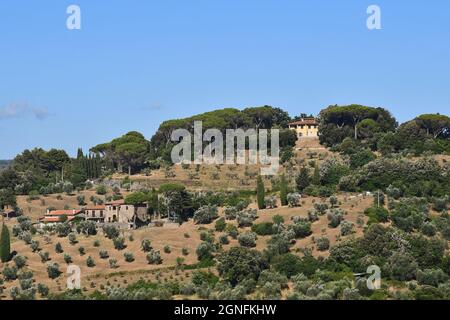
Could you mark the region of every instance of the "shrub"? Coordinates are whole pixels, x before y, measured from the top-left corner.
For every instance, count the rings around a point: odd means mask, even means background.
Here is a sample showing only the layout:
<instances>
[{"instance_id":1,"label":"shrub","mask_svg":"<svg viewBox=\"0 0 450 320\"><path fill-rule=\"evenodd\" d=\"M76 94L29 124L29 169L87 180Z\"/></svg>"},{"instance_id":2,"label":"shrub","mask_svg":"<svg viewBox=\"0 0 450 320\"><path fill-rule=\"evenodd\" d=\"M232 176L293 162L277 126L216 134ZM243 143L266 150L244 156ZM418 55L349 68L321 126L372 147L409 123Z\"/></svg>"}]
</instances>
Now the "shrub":
<instances>
[{"instance_id":1,"label":"shrub","mask_svg":"<svg viewBox=\"0 0 450 320\"><path fill-rule=\"evenodd\" d=\"M37 290L39 294L43 297L47 297L49 293L49 287L47 285L40 283L39 283L37 287Z\"/></svg>"},{"instance_id":2,"label":"shrub","mask_svg":"<svg viewBox=\"0 0 450 320\"><path fill-rule=\"evenodd\" d=\"M90 256L89 256L86 261L87 268L88 267L90 268L95 267L95 263L94 259Z\"/></svg>"},{"instance_id":3,"label":"shrub","mask_svg":"<svg viewBox=\"0 0 450 320\"><path fill-rule=\"evenodd\" d=\"M415 259L411 255L404 253L396 252L389 258L388 263L388 269L392 278L396 280L403 281L407 281L415 278L418 269L418 265Z\"/></svg>"},{"instance_id":4,"label":"shrub","mask_svg":"<svg viewBox=\"0 0 450 320\"><path fill-rule=\"evenodd\" d=\"M189 250L186 248L182 248L182 255L186 256L189 255Z\"/></svg>"},{"instance_id":5,"label":"shrub","mask_svg":"<svg viewBox=\"0 0 450 320\"><path fill-rule=\"evenodd\" d=\"M109 256L108 251L104 250L100 250L99 252L99 256L101 259L105 259L109 258Z\"/></svg>"},{"instance_id":6,"label":"shrub","mask_svg":"<svg viewBox=\"0 0 450 320\"><path fill-rule=\"evenodd\" d=\"M272 209L277 207L277 200L276 196L269 196L264 199L265 207L265 208Z\"/></svg>"},{"instance_id":7,"label":"shrub","mask_svg":"<svg viewBox=\"0 0 450 320\"><path fill-rule=\"evenodd\" d=\"M268 235L272 235L274 232L273 223L267 222L263 223L257 224L252 225L252 231L256 233L258 235L263 236Z\"/></svg>"},{"instance_id":8,"label":"shrub","mask_svg":"<svg viewBox=\"0 0 450 320\"><path fill-rule=\"evenodd\" d=\"M85 196L83 195L78 195L77 197L77 201L79 206L85 206L86 204L85 200Z\"/></svg>"},{"instance_id":9,"label":"shrub","mask_svg":"<svg viewBox=\"0 0 450 320\"><path fill-rule=\"evenodd\" d=\"M97 227L95 222L91 221L82 221L78 223L77 228L77 232L80 233L87 235L96 235L97 233Z\"/></svg>"},{"instance_id":10,"label":"shrub","mask_svg":"<svg viewBox=\"0 0 450 320\"><path fill-rule=\"evenodd\" d=\"M109 262L109 267L112 269L114 269L118 267L117 263L117 259L113 258L110 258L112 259L109 259L108 264Z\"/></svg>"},{"instance_id":11,"label":"shrub","mask_svg":"<svg viewBox=\"0 0 450 320\"><path fill-rule=\"evenodd\" d=\"M142 251L147 252L148 252L152 250L151 241L147 239L143 239L141 243L141 247Z\"/></svg>"},{"instance_id":12,"label":"shrub","mask_svg":"<svg viewBox=\"0 0 450 320\"><path fill-rule=\"evenodd\" d=\"M224 210L225 218L228 220L232 220L236 219L237 214L239 210L236 207L232 206L226 206Z\"/></svg>"},{"instance_id":13,"label":"shrub","mask_svg":"<svg viewBox=\"0 0 450 320\"><path fill-rule=\"evenodd\" d=\"M203 242L199 244L196 250L197 257L199 261L205 260L209 260L213 258L214 247L211 243L207 242Z\"/></svg>"},{"instance_id":14,"label":"shrub","mask_svg":"<svg viewBox=\"0 0 450 320\"><path fill-rule=\"evenodd\" d=\"M316 211L308 211L308 221L313 222L314 222L319 220L318 213L317 215Z\"/></svg>"},{"instance_id":15,"label":"shrub","mask_svg":"<svg viewBox=\"0 0 450 320\"><path fill-rule=\"evenodd\" d=\"M371 207L367 209L366 209L364 213L365 215L369 217L368 223L369 225L375 223L384 223L389 221L389 212L383 207Z\"/></svg>"},{"instance_id":16,"label":"shrub","mask_svg":"<svg viewBox=\"0 0 450 320\"><path fill-rule=\"evenodd\" d=\"M237 238L240 245L246 247L252 247L256 246L257 235L253 232L246 232L241 234L237 237Z\"/></svg>"},{"instance_id":17,"label":"shrub","mask_svg":"<svg viewBox=\"0 0 450 320\"><path fill-rule=\"evenodd\" d=\"M229 240L227 235L226 234L222 234L224 235L219 236L219 243L225 245L229 244Z\"/></svg>"},{"instance_id":18,"label":"shrub","mask_svg":"<svg viewBox=\"0 0 450 320\"><path fill-rule=\"evenodd\" d=\"M282 216L277 214L272 217L272 220L275 225L280 225L284 223L285 222L283 217Z\"/></svg>"},{"instance_id":19,"label":"shrub","mask_svg":"<svg viewBox=\"0 0 450 320\"><path fill-rule=\"evenodd\" d=\"M226 232L231 238L236 239L237 239L238 234L238 230L237 227L231 224L227 224L227 226L225 230Z\"/></svg>"},{"instance_id":20,"label":"shrub","mask_svg":"<svg viewBox=\"0 0 450 320\"><path fill-rule=\"evenodd\" d=\"M147 255L146 258L149 264L161 264L163 260L162 261L161 255L159 251L156 251L152 249Z\"/></svg>"},{"instance_id":21,"label":"shrub","mask_svg":"<svg viewBox=\"0 0 450 320\"><path fill-rule=\"evenodd\" d=\"M113 239L114 248L119 251L125 249L126 247L125 243L125 239L122 237L118 237Z\"/></svg>"},{"instance_id":22,"label":"shrub","mask_svg":"<svg viewBox=\"0 0 450 320\"><path fill-rule=\"evenodd\" d=\"M99 240L95 240L93 244L95 248L96 247L100 247L100 241Z\"/></svg>"},{"instance_id":23,"label":"shrub","mask_svg":"<svg viewBox=\"0 0 450 320\"><path fill-rule=\"evenodd\" d=\"M324 203L315 203L314 205L314 209L320 214L318 215L322 215L326 213L326 210L328 210L328 205Z\"/></svg>"},{"instance_id":24,"label":"shrub","mask_svg":"<svg viewBox=\"0 0 450 320\"><path fill-rule=\"evenodd\" d=\"M247 209L238 213L237 217L236 219L239 227L250 227L253 223L253 222L257 217L257 213L255 209Z\"/></svg>"},{"instance_id":25,"label":"shrub","mask_svg":"<svg viewBox=\"0 0 450 320\"><path fill-rule=\"evenodd\" d=\"M111 240L116 238L119 237L120 233L119 229L117 227L110 225L106 225L102 227L104 233L107 238L111 239Z\"/></svg>"},{"instance_id":26,"label":"shrub","mask_svg":"<svg viewBox=\"0 0 450 320\"><path fill-rule=\"evenodd\" d=\"M64 252L62 246L60 242L58 242L55 246L55 252L59 254L63 253Z\"/></svg>"},{"instance_id":27,"label":"shrub","mask_svg":"<svg viewBox=\"0 0 450 320\"><path fill-rule=\"evenodd\" d=\"M77 243L78 243L75 233L70 233L68 236L68 237L70 244L75 245Z\"/></svg>"},{"instance_id":28,"label":"shrub","mask_svg":"<svg viewBox=\"0 0 450 320\"><path fill-rule=\"evenodd\" d=\"M19 255L16 255L13 259L14 262L17 268L19 269L23 268L26 264L27 258L23 256Z\"/></svg>"},{"instance_id":29,"label":"shrub","mask_svg":"<svg viewBox=\"0 0 450 320\"><path fill-rule=\"evenodd\" d=\"M289 207L297 207L301 205L301 195L298 193L289 193L287 196L287 200Z\"/></svg>"},{"instance_id":30,"label":"shrub","mask_svg":"<svg viewBox=\"0 0 450 320\"><path fill-rule=\"evenodd\" d=\"M332 209L333 208L337 205L335 204L338 204L338 200L336 196L331 196L329 199L329 201Z\"/></svg>"},{"instance_id":31,"label":"shrub","mask_svg":"<svg viewBox=\"0 0 450 320\"><path fill-rule=\"evenodd\" d=\"M64 254L64 260L67 264L71 264L73 262L72 258L69 254L65 253L67 254Z\"/></svg>"},{"instance_id":32,"label":"shrub","mask_svg":"<svg viewBox=\"0 0 450 320\"><path fill-rule=\"evenodd\" d=\"M330 244L330 242L328 238L326 237L321 237L316 240L317 250L320 251L325 251L329 250Z\"/></svg>"},{"instance_id":33,"label":"shrub","mask_svg":"<svg viewBox=\"0 0 450 320\"><path fill-rule=\"evenodd\" d=\"M59 269L59 265L56 263L51 264L47 265L47 272L50 279L56 279L62 273Z\"/></svg>"},{"instance_id":34,"label":"shrub","mask_svg":"<svg viewBox=\"0 0 450 320\"><path fill-rule=\"evenodd\" d=\"M60 223L56 225L55 230L59 237L67 237L71 231L71 229L70 225L66 222L62 223Z\"/></svg>"},{"instance_id":35,"label":"shrub","mask_svg":"<svg viewBox=\"0 0 450 320\"><path fill-rule=\"evenodd\" d=\"M343 215L340 211L336 210L335 210L333 211L332 211L327 214L327 218L329 222L328 225L330 228L334 228L338 227L343 219Z\"/></svg>"},{"instance_id":36,"label":"shrub","mask_svg":"<svg viewBox=\"0 0 450 320\"><path fill-rule=\"evenodd\" d=\"M50 260L49 253L50 252L40 252L39 255L41 259L41 262L44 263Z\"/></svg>"},{"instance_id":37,"label":"shrub","mask_svg":"<svg viewBox=\"0 0 450 320\"><path fill-rule=\"evenodd\" d=\"M431 237L436 235L437 231L437 230L436 226L431 223L427 222L423 224L421 228L421 231L424 235L429 236Z\"/></svg>"},{"instance_id":38,"label":"shrub","mask_svg":"<svg viewBox=\"0 0 450 320\"><path fill-rule=\"evenodd\" d=\"M435 198L433 202L433 209L436 211L440 212L445 211L447 210L448 202L446 198Z\"/></svg>"},{"instance_id":39,"label":"shrub","mask_svg":"<svg viewBox=\"0 0 450 320\"><path fill-rule=\"evenodd\" d=\"M194 213L194 222L197 224L208 224L212 222L214 220L218 218L218 211L216 206L212 206L208 205L200 208Z\"/></svg>"},{"instance_id":40,"label":"shrub","mask_svg":"<svg viewBox=\"0 0 450 320\"><path fill-rule=\"evenodd\" d=\"M163 249L164 251L164 253L169 254L171 253L171 247L169 245L165 245Z\"/></svg>"},{"instance_id":41,"label":"shrub","mask_svg":"<svg viewBox=\"0 0 450 320\"><path fill-rule=\"evenodd\" d=\"M220 232L224 231L226 227L226 223L224 218L223 217L219 219L218 219L215 224L215 230L219 232Z\"/></svg>"},{"instance_id":42,"label":"shrub","mask_svg":"<svg viewBox=\"0 0 450 320\"><path fill-rule=\"evenodd\" d=\"M346 236L352 233L354 226L354 224L352 222L348 221L343 221L341 224L340 229L340 233L342 236Z\"/></svg>"},{"instance_id":43,"label":"shrub","mask_svg":"<svg viewBox=\"0 0 450 320\"><path fill-rule=\"evenodd\" d=\"M17 279L17 275L18 269L16 266L11 267L7 266L5 266L2 272L3 276L6 281L12 281Z\"/></svg>"},{"instance_id":44,"label":"shrub","mask_svg":"<svg viewBox=\"0 0 450 320\"><path fill-rule=\"evenodd\" d=\"M79 253L82 257L85 253L85 248L81 246L81 247L78 248Z\"/></svg>"},{"instance_id":45,"label":"shrub","mask_svg":"<svg viewBox=\"0 0 450 320\"><path fill-rule=\"evenodd\" d=\"M126 262L130 263L134 261L135 259L133 253L129 252L125 252L127 253L124 253L124 257Z\"/></svg>"},{"instance_id":46,"label":"shrub","mask_svg":"<svg viewBox=\"0 0 450 320\"><path fill-rule=\"evenodd\" d=\"M250 279L257 280L262 270L266 269L268 265L267 261L265 260L260 252L244 247L234 247L218 256L217 260L219 261L217 268L221 276L232 285L234 286L243 281Z\"/></svg>"},{"instance_id":47,"label":"shrub","mask_svg":"<svg viewBox=\"0 0 450 320\"><path fill-rule=\"evenodd\" d=\"M40 250L40 246L39 241L33 240L32 239L30 246L30 247L32 251L32 252L36 252Z\"/></svg>"},{"instance_id":48,"label":"shrub","mask_svg":"<svg viewBox=\"0 0 450 320\"><path fill-rule=\"evenodd\" d=\"M99 185L98 187L97 185L96 192L99 195L105 195L107 193L107 189L105 185Z\"/></svg>"},{"instance_id":49,"label":"shrub","mask_svg":"<svg viewBox=\"0 0 450 320\"><path fill-rule=\"evenodd\" d=\"M289 230L293 231L294 235L295 239L304 238L310 235L311 233L311 223L307 222L299 222L289 226Z\"/></svg>"},{"instance_id":50,"label":"shrub","mask_svg":"<svg viewBox=\"0 0 450 320\"><path fill-rule=\"evenodd\" d=\"M428 285L436 287L441 283L445 283L448 279L448 275L444 273L441 269L426 269L424 270L418 270L417 273L417 280L419 284L424 285Z\"/></svg>"}]
</instances>

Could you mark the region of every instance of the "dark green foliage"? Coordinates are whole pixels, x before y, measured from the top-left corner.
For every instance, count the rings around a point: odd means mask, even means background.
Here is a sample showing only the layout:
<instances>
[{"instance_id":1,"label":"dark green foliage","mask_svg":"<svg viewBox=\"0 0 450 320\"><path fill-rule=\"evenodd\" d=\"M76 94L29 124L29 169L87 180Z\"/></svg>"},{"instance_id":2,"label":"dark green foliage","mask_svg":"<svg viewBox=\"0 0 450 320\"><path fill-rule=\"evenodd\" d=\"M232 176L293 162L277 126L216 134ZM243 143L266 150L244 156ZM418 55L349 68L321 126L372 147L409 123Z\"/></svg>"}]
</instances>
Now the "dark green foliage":
<instances>
[{"instance_id":1,"label":"dark green foliage","mask_svg":"<svg viewBox=\"0 0 450 320\"><path fill-rule=\"evenodd\" d=\"M391 218L395 226L407 232L411 232L414 230L419 230L424 222L428 219L428 206L426 202L422 199L412 199L404 199L396 203L393 210L391 212Z\"/></svg>"},{"instance_id":2,"label":"dark green foliage","mask_svg":"<svg viewBox=\"0 0 450 320\"><path fill-rule=\"evenodd\" d=\"M113 239L114 248L117 250L122 250L126 248L125 239L122 237L118 237Z\"/></svg>"},{"instance_id":3,"label":"dark green foliage","mask_svg":"<svg viewBox=\"0 0 450 320\"><path fill-rule=\"evenodd\" d=\"M368 224L380 223L384 223L389 221L389 212L383 207L370 207L364 211L364 214L368 216L369 217Z\"/></svg>"},{"instance_id":4,"label":"dark green foliage","mask_svg":"<svg viewBox=\"0 0 450 320\"><path fill-rule=\"evenodd\" d=\"M304 238L310 235L311 233L311 224L310 222L302 221L303 222L299 222L292 225L290 225L290 229L294 232L295 236L295 238L299 239L300 238Z\"/></svg>"},{"instance_id":5,"label":"dark green foliage","mask_svg":"<svg viewBox=\"0 0 450 320\"><path fill-rule=\"evenodd\" d=\"M311 181L311 180L308 169L306 167L302 167L299 172L299 173L296 178L295 183L296 181L296 187L297 191L302 192L310 185Z\"/></svg>"},{"instance_id":6,"label":"dark green foliage","mask_svg":"<svg viewBox=\"0 0 450 320\"><path fill-rule=\"evenodd\" d=\"M224 231L226 227L226 223L225 218L221 217L223 218L218 219L215 224L215 230L219 232L220 232Z\"/></svg>"},{"instance_id":7,"label":"dark green foliage","mask_svg":"<svg viewBox=\"0 0 450 320\"><path fill-rule=\"evenodd\" d=\"M11 258L10 237L9 231L6 225L4 224L3 223L0 238L0 259L2 263L8 262Z\"/></svg>"},{"instance_id":8,"label":"dark green foliage","mask_svg":"<svg viewBox=\"0 0 450 320\"><path fill-rule=\"evenodd\" d=\"M285 175L283 175L285 174L281 175L280 184L280 198L281 204L282 206L286 206L288 203L287 199L288 189L288 183L287 183Z\"/></svg>"},{"instance_id":9,"label":"dark green foliage","mask_svg":"<svg viewBox=\"0 0 450 320\"><path fill-rule=\"evenodd\" d=\"M218 211L216 206L205 206L200 208L194 213L194 216L193 218L195 223L198 224L209 224L214 220L218 218Z\"/></svg>"},{"instance_id":10,"label":"dark green foliage","mask_svg":"<svg viewBox=\"0 0 450 320\"><path fill-rule=\"evenodd\" d=\"M268 266L267 261L265 260L260 252L244 247L234 247L227 251L221 254L217 257L218 263L219 261L217 268L221 276L232 285L235 286L240 282L247 279L252 279L257 280L262 270L266 269Z\"/></svg>"},{"instance_id":11,"label":"dark green foliage","mask_svg":"<svg viewBox=\"0 0 450 320\"><path fill-rule=\"evenodd\" d=\"M256 233L258 235L263 236L268 235L272 235L274 232L273 227L273 223L265 222L267 223L253 224L251 230Z\"/></svg>"},{"instance_id":12,"label":"dark green foliage","mask_svg":"<svg viewBox=\"0 0 450 320\"><path fill-rule=\"evenodd\" d=\"M214 274L210 272L200 271L194 271L192 275L192 283L197 286L201 286L205 283L209 285L210 287L214 287L217 282L219 281L219 277L218 277Z\"/></svg>"},{"instance_id":13,"label":"dark green foliage","mask_svg":"<svg viewBox=\"0 0 450 320\"><path fill-rule=\"evenodd\" d=\"M257 183L257 200L258 208L260 209L264 209L265 207L265 190L263 181L261 176L258 176Z\"/></svg>"},{"instance_id":14,"label":"dark green foliage","mask_svg":"<svg viewBox=\"0 0 450 320\"><path fill-rule=\"evenodd\" d=\"M203 242L199 244L196 250L197 257L199 261L207 260L211 260L213 258L213 254L215 250L214 246L209 242Z\"/></svg>"},{"instance_id":15,"label":"dark green foliage","mask_svg":"<svg viewBox=\"0 0 450 320\"><path fill-rule=\"evenodd\" d=\"M291 253L287 253L276 257L273 259L272 264L275 270L280 273L285 275L289 278L298 274L303 274L306 276L310 276L314 274L319 267L320 262L311 255L307 255L301 258Z\"/></svg>"},{"instance_id":16,"label":"dark green foliage","mask_svg":"<svg viewBox=\"0 0 450 320\"><path fill-rule=\"evenodd\" d=\"M346 138L352 138L356 140L360 139L362 140L371 138L377 132L383 132L394 131L397 124L395 120L388 111L382 108L374 108L358 105L339 106L335 105L327 108L321 111L319 116L320 120L319 125L320 139L321 143L328 146L332 146L341 143Z\"/></svg>"},{"instance_id":17,"label":"dark green foliage","mask_svg":"<svg viewBox=\"0 0 450 320\"><path fill-rule=\"evenodd\" d=\"M103 231L106 237L110 239L114 239L120 236L120 231L115 227L110 225L106 225L104 226L103 227Z\"/></svg>"}]
</instances>

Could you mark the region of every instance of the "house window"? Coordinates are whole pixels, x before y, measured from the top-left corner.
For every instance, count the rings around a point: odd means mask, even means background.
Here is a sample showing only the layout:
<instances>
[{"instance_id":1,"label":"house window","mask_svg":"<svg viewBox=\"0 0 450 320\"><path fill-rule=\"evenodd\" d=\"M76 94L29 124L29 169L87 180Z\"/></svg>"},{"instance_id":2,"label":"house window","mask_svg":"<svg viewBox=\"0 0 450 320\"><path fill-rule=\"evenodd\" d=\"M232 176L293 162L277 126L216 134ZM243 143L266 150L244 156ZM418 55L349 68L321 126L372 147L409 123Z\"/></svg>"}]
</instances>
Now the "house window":
<instances>
[{"instance_id":1,"label":"house window","mask_svg":"<svg viewBox=\"0 0 450 320\"><path fill-rule=\"evenodd\" d=\"M128 210L128 206L126 206L126 210Z\"/></svg>"},{"instance_id":2,"label":"house window","mask_svg":"<svg viewBox=\"0 0 450 320\"><path fill-rule=\"evenodd\" d=\"M103 210L100 210L100 217L103 217Z\"/></svg>"}]
</instances>

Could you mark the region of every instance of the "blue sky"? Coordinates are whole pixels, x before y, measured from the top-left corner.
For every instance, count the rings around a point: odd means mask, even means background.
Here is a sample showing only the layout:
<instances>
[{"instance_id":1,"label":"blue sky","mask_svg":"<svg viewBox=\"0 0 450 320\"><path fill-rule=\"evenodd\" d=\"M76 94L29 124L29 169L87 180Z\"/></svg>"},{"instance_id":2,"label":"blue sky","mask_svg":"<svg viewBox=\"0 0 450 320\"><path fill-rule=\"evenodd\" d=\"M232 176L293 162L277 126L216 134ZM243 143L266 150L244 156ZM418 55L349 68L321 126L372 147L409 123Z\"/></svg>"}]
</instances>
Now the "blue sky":
<instances>
[{"instance_id":1,"label":"blue sky","mask_svg":"<svg viewBox=\"0 0 450 320\"><path fill-rule=\"evenodd\" d=\"M74 156L77 147L89 148L132 130L140 131L149 139L162 121L225 107L241 108L266 104L281 107L293 116L302 112L315 114L328 105L356 103L389 108L400 122L410 119L421 113L450 113L450 0L423 1L303 0L127 0L77 0L67 1L41 0L37 1L1 0L0 6L0 159L9 159L28 147L63 148ZM382 30L369 31L366 27L367 7L372 4L380 5L382 15ZM81 7L82 30L66 29L66 9L72 3Z\"/></svg>"}]
</instances>

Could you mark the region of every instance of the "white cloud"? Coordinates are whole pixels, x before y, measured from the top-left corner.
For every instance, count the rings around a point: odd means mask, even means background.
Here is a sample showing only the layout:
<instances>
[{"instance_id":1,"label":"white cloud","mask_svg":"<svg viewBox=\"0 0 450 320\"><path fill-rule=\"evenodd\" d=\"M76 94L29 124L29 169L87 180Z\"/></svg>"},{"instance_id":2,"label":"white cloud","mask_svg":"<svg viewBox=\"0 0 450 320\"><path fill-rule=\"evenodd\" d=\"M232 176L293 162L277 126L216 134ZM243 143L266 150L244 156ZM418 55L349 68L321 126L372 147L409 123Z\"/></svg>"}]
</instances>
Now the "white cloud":
<instances>
[{"instance_id":1,"label":"white cloud","mask_svg":"<svg viewBox=\"0 0 450 320\"><path fill-rule=\"evenodd\" d=\"M34 108L30 107L27 103L21 103L15 102L7 105L3 107L0 107L0 120L5 120L14 118L18 118L30 115L34 116L37 120L44 120L49 116L49 112L47 108Z\"/></svg>"}]
</instances>

